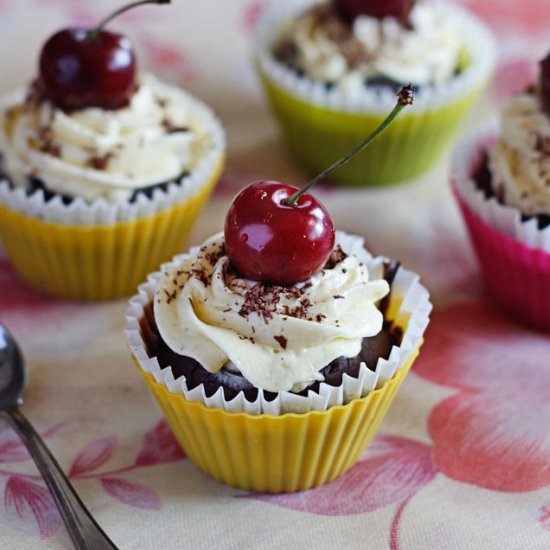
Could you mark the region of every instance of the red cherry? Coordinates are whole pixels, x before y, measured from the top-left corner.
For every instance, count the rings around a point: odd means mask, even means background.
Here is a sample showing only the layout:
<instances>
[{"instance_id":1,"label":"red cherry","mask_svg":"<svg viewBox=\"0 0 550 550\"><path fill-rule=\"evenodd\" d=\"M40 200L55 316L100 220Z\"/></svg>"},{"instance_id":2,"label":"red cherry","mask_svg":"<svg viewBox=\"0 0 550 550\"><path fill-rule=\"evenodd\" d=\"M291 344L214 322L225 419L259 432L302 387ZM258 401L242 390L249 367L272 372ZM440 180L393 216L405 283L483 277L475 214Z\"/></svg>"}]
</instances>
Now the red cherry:
<instances>
[{"instance_id":1,"label":"red cherry","mask_svg":"<svg viewBox=\"0 0 550 550\"><path fill-rule=\"evenodd\" d=\"M337 10L347 19L352 20L361 15L374 17L380 19L387 17L394 17L405 23L409 23L409 15L415 0L333 0L333 4Z\"/></svg>"},{"instance_id":2,"label":"red cherry","mask_svg":"<svg viewBox=\"0 0 550 550\"><path fill-rule=\"evenodd\" d=\"M543 111L550 117L550 53L540 63L540 93Z\"/></svg>"},{"instance_id":3,"label":"red cherry","mask_svg":"<svg viewBox=\"0 0 550 550\"><path fill-rule=\"evenodd\" d=\"M40 84L46 96L61 109L74 110L90 107L113 109L127 104L136 87L136 61L131 43L125 36L103 30L112 19L127 11L148 4L169 4L171 0L136 0L119 8L102 20L94 30L76 29L64 29L51 36L42 47L39 63Z\"/></svg>"},{"instance_id":4,"label":"red cherry","mask_svg":"<svg viewBox=\"0 0 550 550\"><path fill-rule=\"evenodd\" d=\"M233 266L244 277L268 284L289 285L304 281L325 265L334 247L335 232L333 223L325 207L307 192L313 185L333 172L370 144L395 118L403 108L413 103L414 89L409 85L402 88L397 95L397 104L380 125L368 136L349 152L312 179L300 189L287 184L274 181L262 181L253 183L243 189L233 201L227 215L224 228L226 253Z\"/></svg>"},{"instance_id":5,"label":"red cherry","mask_svg":"<svg viewBox=\"0 0 550 550\"><path fill-rule=\"evenodd\" d=\"M42 49L39 62L40 79L44 92L51 101L64 110L74 110L89 107L99 107L107 109L121 107L127 103L135 88L136 61L130 40L119 34L106 31L99 32L95 38L91 39L87 30L81 29L65 29L56 33L47 40Z\"/></svg>"},{"instance_id":6,"label":"red cherry","mask_svg":"<svg viewBox=\"0 0 550 550\"><path fill-rule=\"evenodd\" d=\"M334 247L335 235L334 225L325 207L310 194L304 192L292 206L284 202L299 189L290 185L274 181L259 181L246 186L236 197L230 207L226 218L224 231L226 252L232 264L242 276L269 284L290 285L305 280L325 265Z\"/></svg>"}]
</instances>

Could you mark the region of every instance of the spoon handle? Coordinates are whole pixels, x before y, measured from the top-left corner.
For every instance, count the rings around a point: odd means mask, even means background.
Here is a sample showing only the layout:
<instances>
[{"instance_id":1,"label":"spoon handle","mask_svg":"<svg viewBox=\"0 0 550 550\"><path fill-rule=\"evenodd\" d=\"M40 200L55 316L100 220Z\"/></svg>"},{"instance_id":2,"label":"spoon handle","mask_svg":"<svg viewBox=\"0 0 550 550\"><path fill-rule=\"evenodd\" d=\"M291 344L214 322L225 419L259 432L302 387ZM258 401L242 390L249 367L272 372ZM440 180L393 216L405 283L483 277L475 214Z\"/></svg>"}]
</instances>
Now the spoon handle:
<instances>
[{"instance_id":1,"label":"spoon handle","mask_svg":"<svg viewBox=\"0 0 550 550\"><path fill-rule=\"evenodd\" d=\"M51 493L72 540L77 550L112 550L117 548L103 531L93 518L75 491L56 460L31 424L16 406L7 412L6 416L11 425L19 435L26 446L38 469L42 475Z\"/></svg>"}]
</instances>

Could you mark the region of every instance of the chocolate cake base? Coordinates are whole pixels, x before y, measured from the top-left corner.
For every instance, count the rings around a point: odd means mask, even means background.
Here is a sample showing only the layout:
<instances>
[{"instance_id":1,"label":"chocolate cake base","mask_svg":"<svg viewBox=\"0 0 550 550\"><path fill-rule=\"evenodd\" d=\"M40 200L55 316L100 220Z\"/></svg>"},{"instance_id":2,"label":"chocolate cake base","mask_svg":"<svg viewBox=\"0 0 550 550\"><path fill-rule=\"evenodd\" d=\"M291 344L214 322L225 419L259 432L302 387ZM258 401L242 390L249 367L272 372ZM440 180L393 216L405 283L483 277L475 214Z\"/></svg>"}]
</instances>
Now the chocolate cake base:
<instances>
[{"instance_id":1,"label":"chocolate cake base","mask_svg":"<svg viewBox=\"0 0 550 550\"><path fill-rule=\"evenodd\" d=\"M74 201L76 197L51 191L40 178L33 176L28 176L27 180L26 193L28 197L40 190L44 193L45 202L49 202L59 195L64 205L69 205ZM153 193L157 188L165 192L172 181L167 181L135 189L128 200L131 203L135 203L140 195L144 195L151 200ZM0 155L0 179L6 179L9 183L11 187L14 184L11 182L4 165L4 160L2 155ZM179 183L184 178L188 176L190 172L184 171L174 181Z\"/></svg>"},{"instance_id":2,"label":"chocolate cake base","mask_svg":"<svg viewBox=\"0 0 550 550\"><path fill-rule=\"evenodd\" d=\"M64 194L59 194L48 189L43 182L43 181L35 177L29 177L26 192L30 197L35 191L43 190L45 201L48 202L57 196L60 196L63 204L68 205L72 203L75 199L75 197ZM171 181L169 182L164 182L135 189L132 193L128 200L129 203L135 203L140 195L144 195L151 200L153 193L156 189L161 189L162 191L166 191ZM189 175L189 172L184 172L175 181L179 182L183 178Z\"/></svg>"},{"instance_id":3,"label":"chocolate cake base","mask_svg":"<svg viewBox=\"0 0 550 550\"><path fill-rule=\"evenodd\" d=\"M151 357L157 357L159 364L162 369L170 366L176 379L182 376L186 378L187 388L192 389L203 383L208 398L222 386L226 400L231 400L242 391L247 400L252 401L257 399L259 390L240 375L224 369L216 373L211 373L202 367L200 363L189 357L176 354L164 343L158 331L154 318L153 303L149 302L145 308L144 315L140 320L141 333L147 354ZM361 362L365 362L367 367L373 372L379 358L388 358L393 345L400 345L402 337L402 331L397 327L393 327L388 323L384 323L383 329L375 336L363 339L361 352L355 357L351 358L338 357L321 370L325 383L335 386L341 385L344 373L357 379ZM311 391L318 392L320 383L316 382L297 394L306 396ZM269 400L273 399L278 395L264 390L264 397Z\"/></svg>"}]
</instances>

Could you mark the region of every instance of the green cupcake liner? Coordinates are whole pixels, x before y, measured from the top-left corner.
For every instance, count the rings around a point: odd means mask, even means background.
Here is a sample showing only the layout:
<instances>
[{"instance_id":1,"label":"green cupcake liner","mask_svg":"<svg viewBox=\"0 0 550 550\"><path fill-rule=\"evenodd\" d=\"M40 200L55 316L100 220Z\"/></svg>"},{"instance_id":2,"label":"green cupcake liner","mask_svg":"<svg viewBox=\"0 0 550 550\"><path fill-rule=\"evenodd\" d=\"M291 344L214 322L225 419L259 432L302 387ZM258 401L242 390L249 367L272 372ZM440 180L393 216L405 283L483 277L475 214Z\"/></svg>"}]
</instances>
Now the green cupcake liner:
<instances>
[{"instance_id":1,"label":"green cupcake liner","mask_svg":"<svg viewBox=\"0 0 550 550\"><path fill-rule=\"evenodd\" d=\"M393 123L375 142L332 175L332 182L346 186L381 186L413 179L430 169L450 146L461 125L463 118L481 94L485 86L485 82L456 101L432 109L414 113L414 105L400 115ZM389 113L353 113L319 106L298 97L276 83L258 67L261 80L274 112L279 122L287 148L297 162L313 173L318 173L348 152L377 127Z\"/></svg>"},{"instance_id":2,"label":"green cupcake liner","mask_svg":"<svg viewBox=\"0 0 550 550\"><path fill-rule=\"evenodd\" d=\"M396 104L396 97L389 88L364 87L360 89L335 87L327 88L323 82L299 74L273 57L273 49L283 30L301 13L317 4L319 0L279 0L268 5L262 14L256 28L254 57L257 70L269 101L278 120L288 149L295 160L315 175L347 153L378 127ZM484 90L496 64L496 41L487 26L473 14L453 3L439 4L440 11L451 21L462 41L457 65L459 72L451 78L434 86L421 86L415 95L414 104L401 113L395 122L369 147L331 175L333 182L349 186L378 186L414 179L432 168L451 145L464 117Z\"/></svg>"}]
</instances>

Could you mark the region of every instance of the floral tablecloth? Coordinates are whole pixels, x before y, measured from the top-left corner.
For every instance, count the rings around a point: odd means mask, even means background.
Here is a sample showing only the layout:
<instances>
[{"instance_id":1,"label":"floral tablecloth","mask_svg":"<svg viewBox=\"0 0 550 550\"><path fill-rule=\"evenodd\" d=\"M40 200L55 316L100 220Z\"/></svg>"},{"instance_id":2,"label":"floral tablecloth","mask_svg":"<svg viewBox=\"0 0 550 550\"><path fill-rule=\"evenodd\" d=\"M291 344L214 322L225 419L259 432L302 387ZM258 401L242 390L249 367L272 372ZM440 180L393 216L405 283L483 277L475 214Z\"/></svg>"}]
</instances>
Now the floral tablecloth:
<instances>
[{"instance_id":1,"label":"floral tablecloth","mask_svg":"<svg viewBox=\"0 0 550 550\"><path fill-rule=\"evenodd\" d=\"M121 549L354 548L403 550L424 549L549 549L550 543L550 337L530 331L503 317L484 297L472 251L448 187L448 158L420 180L381 191L317 190L340 228L364 235L372 250L398 258L421 275L432 294L435 308L422 353L368 451L351 471L331 484L303 493L274 496L244 493L208 479L189 462L178 447L131 362L122 331L126 300L92 305L59 301L36 293L21 282L0 253L0 320L9 326L23 345L30 372L30 385L23 410L36 425L94 515ZM300 183L307 177L288 160L250 65L250 34L264 3L247 0L177 0L169 7L145 7L124 15L115 27L128 33L137 45L142 66L183 85L210 103L221 116L229 135L229 166L191 238L194 245L222 227L225 209L237 189L255 179L270 177ZM0 421L0 548L14 550L71 548L71 544L43 482L13 431ZM500 65L490 90L467 124L493 113L499 102L533 78L536 60L546 53L550 7L548 0L461 0L497 30L501 49ZM38 47L49 34L68 23L92 24L115 4L106 0L0 0L0 92L6 92L34 77Z\"/></svg>"}]
</instances>

